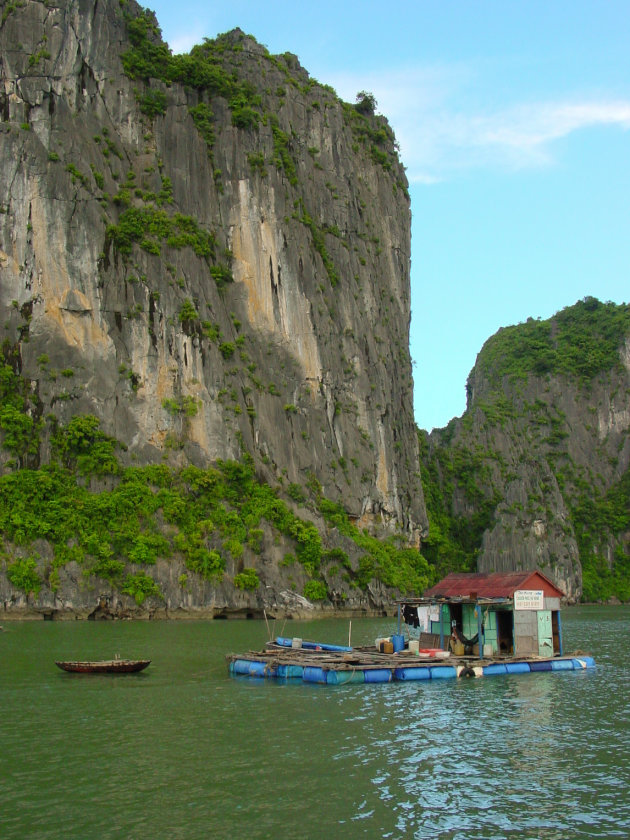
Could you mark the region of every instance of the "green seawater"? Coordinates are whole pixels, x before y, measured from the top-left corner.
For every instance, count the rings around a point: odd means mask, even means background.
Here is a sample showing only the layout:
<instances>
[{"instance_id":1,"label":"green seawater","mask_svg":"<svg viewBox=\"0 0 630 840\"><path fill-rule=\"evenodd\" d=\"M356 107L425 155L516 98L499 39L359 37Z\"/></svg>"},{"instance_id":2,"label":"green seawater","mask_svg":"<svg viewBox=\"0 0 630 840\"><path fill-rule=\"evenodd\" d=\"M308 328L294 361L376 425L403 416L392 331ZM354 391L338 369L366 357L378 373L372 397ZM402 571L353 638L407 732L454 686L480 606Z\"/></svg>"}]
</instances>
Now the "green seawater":
<instances>
[{"instance_id":1,"label":"green seawater","mask_svg":"<svg viewBox=\"0 0 630 840\"><path fill-rule=\"evenodd\" d=\"M229 678L224 654L260 648L268 636L264 621L172 622L5 622L0 637L0 839L5 840L92 840L194 840L198 838L420 838L428 840L630 838L630 659L626 649L630 636L630 607L579 607L562 611L565 651L584 650L596 656L596 670L487 677L476 680L341 686L337 687ZM72 675L55 668L55 659L108 659L116 655L153 660L147 671L133 675ZM272 633L347 644L347 619L271 624ZM352 643L361 644L396 630L393 619L353 620Z\"/></svg>"}]
</instances>

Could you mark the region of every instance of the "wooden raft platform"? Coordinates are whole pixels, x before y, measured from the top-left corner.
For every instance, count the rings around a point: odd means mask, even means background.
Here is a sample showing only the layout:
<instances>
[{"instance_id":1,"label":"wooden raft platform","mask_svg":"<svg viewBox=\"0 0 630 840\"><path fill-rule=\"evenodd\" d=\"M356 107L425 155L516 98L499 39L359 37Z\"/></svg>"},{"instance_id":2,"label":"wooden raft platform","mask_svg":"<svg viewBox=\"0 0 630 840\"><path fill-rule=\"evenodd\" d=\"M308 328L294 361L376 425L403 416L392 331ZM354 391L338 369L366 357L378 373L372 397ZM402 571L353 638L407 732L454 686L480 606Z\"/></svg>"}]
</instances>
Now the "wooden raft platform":
<instances>
[{"instance_id":1,"label":"wooden raft platform","mask_svg":"<svg viewBox=\"0 0 630 840\"><path fill-rule=\"evenodd\" d=\"M435 655L424 658L407 650L396 653L380 653L374 648L355 648L350 651L338 651L280 647L270 642L263 651L249 651L243 654L228 654L226 658L230 674L234 676L288 680L300 680L304 682L337 685L352 683L374 683L436 679L450 679L536 672L579 670L595 667L594 659L586 654L570 655L548 659L535 657L484 660L474 657L456 657L442 651L443 659Z\"/></svg>"}]
</instances>

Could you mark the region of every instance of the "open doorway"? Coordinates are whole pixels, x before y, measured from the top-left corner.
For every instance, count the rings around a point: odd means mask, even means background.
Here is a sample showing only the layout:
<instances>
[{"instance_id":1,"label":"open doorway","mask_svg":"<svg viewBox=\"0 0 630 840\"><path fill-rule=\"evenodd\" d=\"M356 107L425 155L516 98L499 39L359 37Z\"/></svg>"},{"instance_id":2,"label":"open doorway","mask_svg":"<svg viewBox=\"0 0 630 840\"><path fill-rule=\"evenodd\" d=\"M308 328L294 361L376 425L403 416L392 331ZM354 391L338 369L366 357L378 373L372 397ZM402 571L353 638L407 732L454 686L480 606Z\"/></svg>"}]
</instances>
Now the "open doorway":
<instances>
[{"instance_id":1,"label":"open doorway","mask_svg":"<svg viewBox=\"0 0 630 840\"><path fill-rule=\"evenodd\" d=\"M513 615L511 611L504 610L500 610L496 612L497 618L497 638L498 650L500 654L512 654L514 649L513 628Z\"/></svg>"},{"instance_id":2,"label":"open doorway","mask_svg":"<svg viewBox=\"0 0 630 840\"><path fill-rule=\"evenodd\" d=\"M553 654L561 654L560 636L559 611L552 611L551 615L552 623Z\"/></svg>"},{"instance_id":3,"label":"open doorway","mask_svg":"<svg viewBox=\"0 0 630 840\"><path fill-rule=\"evenodd\" d=\"M463 632L463 618L462 605L457 603L451 603L449 606L451 625L448 631L452 632L455 627L460 634Z\"/></svg>"}]
</instances>

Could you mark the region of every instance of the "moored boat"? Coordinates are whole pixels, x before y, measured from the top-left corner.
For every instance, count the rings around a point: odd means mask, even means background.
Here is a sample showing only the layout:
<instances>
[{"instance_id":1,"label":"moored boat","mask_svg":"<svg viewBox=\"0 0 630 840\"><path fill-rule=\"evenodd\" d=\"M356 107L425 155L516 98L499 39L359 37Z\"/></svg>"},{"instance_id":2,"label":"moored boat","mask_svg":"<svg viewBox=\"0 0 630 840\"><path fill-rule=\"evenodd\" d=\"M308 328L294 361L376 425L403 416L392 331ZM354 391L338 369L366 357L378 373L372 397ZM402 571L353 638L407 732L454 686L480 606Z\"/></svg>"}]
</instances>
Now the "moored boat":
<instances>
[{"instance_id":1,"label":"moored boat","mask_svg":"<svg viewBox=\"0 0 630 840\"><path fill-rule=\"evenodd\" d=\"M134 660L117 658L112 660L92 661L56 661L55 664L61 669L68 672L77 673L107 673L111 674L120 673L135 673L143 670L150 664L151 660Z\"/></svg>"}]
</instances>

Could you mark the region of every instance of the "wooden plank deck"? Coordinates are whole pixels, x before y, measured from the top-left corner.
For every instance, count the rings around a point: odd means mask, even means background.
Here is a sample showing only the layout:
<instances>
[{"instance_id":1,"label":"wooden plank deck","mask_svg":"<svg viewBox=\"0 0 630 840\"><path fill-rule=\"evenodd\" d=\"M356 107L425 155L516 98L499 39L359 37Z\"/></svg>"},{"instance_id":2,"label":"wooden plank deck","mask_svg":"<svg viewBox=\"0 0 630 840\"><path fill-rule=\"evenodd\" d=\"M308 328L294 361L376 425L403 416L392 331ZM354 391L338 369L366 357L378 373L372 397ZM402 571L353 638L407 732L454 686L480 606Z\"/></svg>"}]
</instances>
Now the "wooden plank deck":
<instances>
[{"instance_id":1,"label":"wooden plank deck","mask_svg":"<svg viewBox=\"0 0 630 840\"><path fill-rule=\"evenodd\" d=\"M262 662L270 666L289 665L308 667L314 666L330 670L352 670L359 667L363 670L388 668L393 669L397 668L463 664L472 661L481 662L473 657L456 657L450 656L446 658L424 657L406 652L401 652L390 654L380 652L372 648L357 648L351 652L317 650L300 648L296 649L271 645L260 651L251 650L246 653L226 655L228 662L241 659Z\"/></svg>"}]
</instances>

